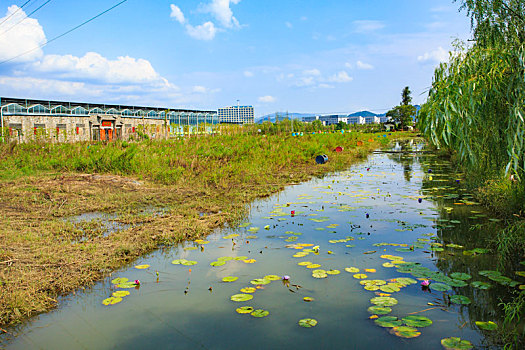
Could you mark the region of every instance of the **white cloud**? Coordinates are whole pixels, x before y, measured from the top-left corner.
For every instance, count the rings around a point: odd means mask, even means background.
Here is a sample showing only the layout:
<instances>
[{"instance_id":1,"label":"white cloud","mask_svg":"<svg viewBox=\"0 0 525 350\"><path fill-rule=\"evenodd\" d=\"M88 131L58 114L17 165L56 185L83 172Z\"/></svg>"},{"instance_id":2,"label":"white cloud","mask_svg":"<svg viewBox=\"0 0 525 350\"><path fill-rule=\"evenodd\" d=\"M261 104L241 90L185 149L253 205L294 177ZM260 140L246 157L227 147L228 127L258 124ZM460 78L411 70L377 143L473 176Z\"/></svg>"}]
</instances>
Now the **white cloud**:
<instances>
[{"instance_id":1,"label":"white cloud","mask_svg":"<svg viewBox=\"0 0 525 350\"><path fill-rule=\"evenodd\" d=\"M345 65L346 68L353 69L354 67L354 65L352 63L348 62L346 62Z\"/></svg>"},{"instance_id":2,"label":"white cloud","mask_svg":"<svg viewBox=\"0 0 525 350\"><path fill-rule=\"evenodd\" d=\"M88 52L82 57L78 57L70 55L47 55L40 61L35 62L33 65L34 69L40 72L52 73L64 78L87 79L108 83L116 84L127 83L159 83L163 85L164 81L154 69L149 61L142 59L137 59L127 56L118 57L116 60L110 60L95 52Z\"/></svg>"},{"instance_id":3,"label":"white cloud","mask_svg":"<svg viewBox=\"0 0 525 350\"><path fill-rule=\"evenodd\" d=\"M370 70L374 69L373 65L366 63L365 63L361 61L357 61L357 63L356 64L358 69L365 70Z\"/></svg>"},{"instance_id":4,"label":"white cloud","mask_svg":"<svg viewBox=\"0 0 525 350\"><path fill-rule=\"evenodd\" d=\"M46 43L46 38L42 27L36 19L28 18L23 10L19 10L19 6L13 5L8 8L5 18L0 18L0 23L4 22L0 27L0 60L2 61L11 59L28 51L37 48L39 48L13 60L13 62L21 63L22 62L30 62L43 56L43 51L38 47ZM9 29L17 24L16 28ZM6 18L12 15L9 19Z\"/></svg>"},{"instance_id":5,"label":"white cloud","mask_svg":"<svg viewBox=\"0 0 525 350\"><path fill-rule=\"evenodd\" d=\"M346 71L341 71L334 75L329 78L328 79L329 82L341 83L345 83L350 82L354 79L351 77L350 77Z\"/></svg>"},{"instance_id":6,"label":"white cloud","mask_svg":"<svg viewBox=\"0 0 525 350\"><path fill-rule=\"evenodd\" d=\"M264 103L272 103L276 101L276 98L272 96L268 95L266 96L262 96L258 98L258 101Z\"/></svg>"},{"instance_id":7,"label":"white cloud","mask_svg":"<svg viewBox=\"0 0 525 350\"><path fill-rule=\"evenodd\" d=\"M385 25L383 22L374 20L359 20L353 22L355 28L355 32L362 33L368 33L376 31L381 29L385 27Z\"/></svg>"},{"instance_id":8,"label":"white cloud","mask_svg":"<svg viewBox=\"0 0 525 350\"><path fill-rule=\"evenodd\" d=\"M204 93L208 92L208 89L206 87L202 86L194 86L193 88L193 92L198 93Z\"/></svg>"},{"instance_id":9,"label":"white cloud","mask_svg":"<svg viewBox=\"0 0 525 350\"><path fill-rule=\"evenodd\" d=\"M254 73L250 71L244 71L243 74L245 77L250 78L254 76Z\"/></svg>"},{"instance_id":10,"label":"white cloud","mask_svg":"<svg viewBox=\"0 0 525 350\"><path fill-rule=\"evenodd\" d=\"M237 4L242 0L212 0L212 2L204 7L204 11L212 14L219 22L223 27L230 28L235 28L239 27L239 23L237 19L233 16L233 12L230 7L230 4Z\"/></svg>"},{"instance_id":11,"label":"white cloud","mask_svg":"<svg viewBox=\"0 0 525 350\"><path fill-rule=\"evenodd\" d=\"M311 69L309 70L305 70L303 71L303 75L308 76L320 76L321 74L321 72L317 69Z\"/></svg>"},{"instance_id":12,"label":"white cloud","mask_svg":"<svg viewBox=\"0 0 525 350\"><path fill-rule=\"evenodd\" d=\"M435 50L428 52L427 52L422 55L417 57L417 60L421 62L432 62L436 63L443 62L447 62L449 58L449 54L444 48L440 46Z\"/></svg>"},{"instance_id":13,"label":"white cloud","mask_svg":"<svg viewBox=\"0 0 525 350\"><path fill-rule=\"evenodd\" d=\"M334 88L334 86L329 84L323 83L322 83L318 85L319 88L330 89Z\"/></svg>"},{"instance_id":14,"label":"white cloud","mask_svg":"<svg viewBox=\"0 0 525 350\"><path fill-rule=\"evenodd\" d=\"M293 27L292 23L291 23L287 21L288 22L285 22L286 27L291 28L289 29L293 28Z\"/></svg>"},{"instance_id":15,"label":"white cloud","mask_svg":"<svg viewBox=\"0 0 525 350\"><path fill-rule=\"evenodd\" d=\"M173 18L179 22L179 23L184 24L185 22L186 21L183 13L178 6L177 6L173 4L170 5L171 9L171 12L170 17Z\"/></svg>"},{"instance_id":16,"label":"white cloud","mask_svg":"<svg viewBox=\"0 0 525 350\"><path fill-rule=\"evenodd\" d=\"M213 22L208 21L201 25L195 26L188 24L186 26L187 33L192 37L199 40L204 40L208 41L214 39L217 32L217 28L215 26Z\"/></svg>"}]
</instances>

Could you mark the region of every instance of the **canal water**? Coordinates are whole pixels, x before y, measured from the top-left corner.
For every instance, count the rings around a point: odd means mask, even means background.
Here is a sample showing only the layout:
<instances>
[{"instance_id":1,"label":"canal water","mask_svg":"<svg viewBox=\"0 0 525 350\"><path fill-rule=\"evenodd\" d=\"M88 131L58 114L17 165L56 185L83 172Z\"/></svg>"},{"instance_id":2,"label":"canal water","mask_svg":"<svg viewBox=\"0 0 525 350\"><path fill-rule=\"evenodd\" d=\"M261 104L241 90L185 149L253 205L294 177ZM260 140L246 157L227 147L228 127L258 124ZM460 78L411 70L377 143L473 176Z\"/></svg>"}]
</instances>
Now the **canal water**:
<instances>
[{"instance_id":1,"label":"canal water","mask_svg":"<svg viewBox=\"0 0 525 350\"><path fill-rule=\"evenodd\" d=\"M500 223L489 217L462 186L462 175L456 173L448 162L428 153L418 152L422 146L409 142L398 144L387 153L378 152L348 170L290 187L280 193L252 204L249 216L239 227L223 229L198 242L190 242L156 251L83 292L61 299L61 308L35 318L1 338L0 347L11 349L238 349L242 348L265 349L285 348L320 349L442 349L441 339L455 337L470 341L474 347L498 348L494 344L496 331L485 330L477 322L493 321L500 326L502 317L498 302L524 281L522 277L509 273L497 274L498 263L494 253L486 249ZM120 299L109 299L115 291L127 291L120 302L113 305L103 305ZM421 287L423 280L430 280L429 288ZM233 282L223 282L224 277L232 277ZM140 280L140 285L133 288L134 280ZM127 283L115 278L128 278Z\"/></svg>"}]
</instances>

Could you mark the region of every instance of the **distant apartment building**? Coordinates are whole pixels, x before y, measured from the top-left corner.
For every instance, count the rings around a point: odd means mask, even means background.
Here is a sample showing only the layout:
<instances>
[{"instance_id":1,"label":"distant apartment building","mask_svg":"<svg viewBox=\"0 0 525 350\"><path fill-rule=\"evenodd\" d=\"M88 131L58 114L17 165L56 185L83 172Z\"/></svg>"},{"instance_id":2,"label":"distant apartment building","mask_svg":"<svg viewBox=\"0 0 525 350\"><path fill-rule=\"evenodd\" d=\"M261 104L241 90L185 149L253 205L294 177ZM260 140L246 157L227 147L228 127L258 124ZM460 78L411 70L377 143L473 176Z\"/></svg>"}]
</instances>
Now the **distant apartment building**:
<instances>
[{"instance_id":1,"label":"distant apartment building","mask_svg":"<svg viewBox=\"0 0 525 350\"><path fill-rule=\"evenodd\" d=\"M391 122L391 118L386 116L381 116L380 119L380 123L386 123Z\"/></svg>"},{"instance_id":2,"label":"distant apartment building","mask_svg":"<svg viewBox=\"0 0 525 350\"><path fill-rule=\"evenodd\" d=\"M254 124L254 110L253 106L230 106L232 107L219 108L218 111L219 122L229 124Z\"/></svg>"},{"instance_id":3,"label":"distant apartment building","mask_svg":"<svg viewBox=\"0 0 525 350\"><path fill-rule=\"evenodd\" d=\"M352 117L348 117L348 124L365 124L365 118L360 116L350 116Z\"/></svg>"},{"instance_id":4,"label":"distant apartment building","mask_svg":"<svg viewBox=\"0 0 525 350\"><path fill-rule=\"evenodd\" d=\"M303 117L303 122L308 122L310 123L316 120L320 120L323 124L324 125L330 125L337 124L340 122L348 123L348 119L346 115L324 115L326 116L321 116Z\"/></svg>"},{"instance_id":5,"label":"distant apartment building","mask_svg":"<svg viewBox=\"0 0 525 350\"><path fill-rule=\"evenodd\" d=\"M380 123L380 118L376 116L368 116L366 117L365 118L365 124L376 124Z\"/></svg>"}]
</instances>

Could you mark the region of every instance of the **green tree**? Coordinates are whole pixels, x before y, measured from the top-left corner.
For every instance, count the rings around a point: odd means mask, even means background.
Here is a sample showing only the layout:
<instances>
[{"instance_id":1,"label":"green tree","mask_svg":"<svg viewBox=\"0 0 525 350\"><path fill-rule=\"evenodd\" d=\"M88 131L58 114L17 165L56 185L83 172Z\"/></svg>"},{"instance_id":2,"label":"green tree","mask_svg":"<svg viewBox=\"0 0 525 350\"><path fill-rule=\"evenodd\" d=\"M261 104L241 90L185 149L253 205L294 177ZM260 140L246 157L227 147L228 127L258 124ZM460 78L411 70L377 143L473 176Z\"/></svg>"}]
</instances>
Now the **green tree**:
<instances>
[{"instance_id":1,"label":"green tree","mask_svg":"<svg viewBox=\"0 0 525 350\"><path fill-rule=\"evenodd\" d=\"M413 124L413 117L416 113L416 108L410 104L412 100L411 92L408 86L403 89L401 96L402 96L402 100L400 105L395 107L387 112L386 116L391 118L394 123L400 128L403 129L408 126Z\"/></svg>"}]
</instances>

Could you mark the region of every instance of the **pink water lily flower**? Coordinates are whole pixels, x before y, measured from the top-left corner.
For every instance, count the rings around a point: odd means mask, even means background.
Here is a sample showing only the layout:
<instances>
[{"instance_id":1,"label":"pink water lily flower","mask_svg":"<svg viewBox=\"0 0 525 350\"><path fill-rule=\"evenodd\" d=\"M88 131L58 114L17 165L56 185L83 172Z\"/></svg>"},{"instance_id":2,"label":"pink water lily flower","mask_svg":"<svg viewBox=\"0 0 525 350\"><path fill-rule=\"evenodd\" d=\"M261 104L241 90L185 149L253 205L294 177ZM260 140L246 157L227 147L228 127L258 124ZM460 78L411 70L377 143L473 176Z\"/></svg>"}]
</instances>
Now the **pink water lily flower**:
<instances>
[{"instance_id":1,"label":"pink water lily flower","mask_svg":"<svg viewBox=\"0 0 525 350\"><path fill-rule=\"evenodd\" d=\"M286 275L285 275L281 278L285 281L288 281L290 278L290 276Z\"/></svg>"},{"instance_id":2,"label":"pink water lily flower","mask_svg":"<svg viewBox=\"0 0 525 350\"><path fill-rule=\"evenodd\" d=\"M138 279L134 281L134 284L138 285L142 284L141 283Z\"/></svg>"},{"instance_id":3,"label":"pink water lily flower","mask_svg":"<svg viewBox=\"0 0 525 350\"><path fill-rule=\"evenodd\" d=\"M423 287L427 287L431 284L430 280L425 280L421 282L421 286Z\"/></svg>"}]
</instances>

